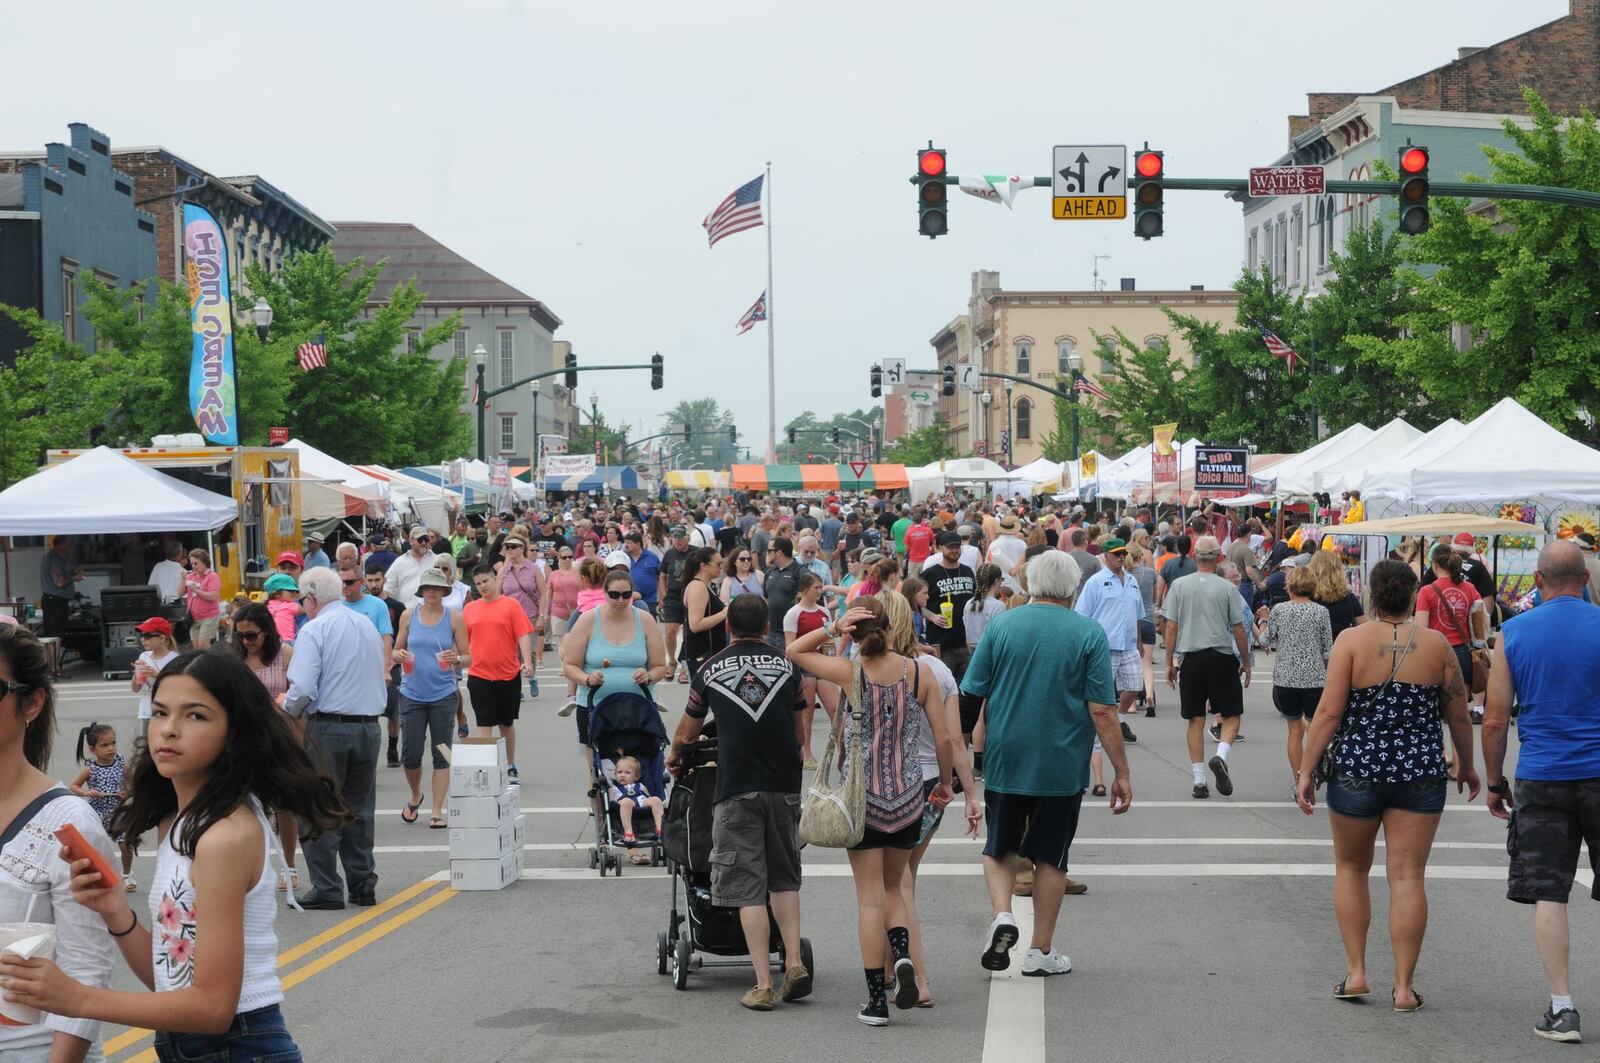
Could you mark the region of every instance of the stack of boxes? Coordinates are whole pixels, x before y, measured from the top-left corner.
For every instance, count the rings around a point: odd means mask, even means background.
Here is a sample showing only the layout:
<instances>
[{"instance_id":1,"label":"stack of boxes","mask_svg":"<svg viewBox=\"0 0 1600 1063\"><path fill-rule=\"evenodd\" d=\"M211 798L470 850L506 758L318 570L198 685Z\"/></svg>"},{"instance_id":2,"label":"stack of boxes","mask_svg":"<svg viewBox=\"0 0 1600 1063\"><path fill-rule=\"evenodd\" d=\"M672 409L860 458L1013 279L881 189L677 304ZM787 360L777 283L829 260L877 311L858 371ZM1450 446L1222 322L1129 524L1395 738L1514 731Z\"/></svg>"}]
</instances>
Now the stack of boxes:
<instances>
[{"instance_id":1,"label":"stack of boxes","mask_svg":"<svg viewBox=\"0 0 1600 1063\"><path fill-rule=\"evenodd\" d=\"M499 890L518 880L522 869L526 819L519 809L520 789L510 780L503 738L471 738L455 742L451 755L448 821L449 825L450 881L455 890Z\"/></svg>"}]
</instances>

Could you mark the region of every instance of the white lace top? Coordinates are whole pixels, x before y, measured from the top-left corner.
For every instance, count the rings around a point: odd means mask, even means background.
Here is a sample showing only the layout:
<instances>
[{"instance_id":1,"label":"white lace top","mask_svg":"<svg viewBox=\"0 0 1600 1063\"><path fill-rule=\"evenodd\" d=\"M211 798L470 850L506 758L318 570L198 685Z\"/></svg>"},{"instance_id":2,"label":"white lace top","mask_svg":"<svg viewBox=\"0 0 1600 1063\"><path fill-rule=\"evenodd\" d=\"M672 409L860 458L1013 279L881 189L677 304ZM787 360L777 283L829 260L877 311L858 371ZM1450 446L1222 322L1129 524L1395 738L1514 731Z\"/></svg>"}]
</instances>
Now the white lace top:
<instances>
[{"instance_id":1,"label":"white lace top","mask_svg":"<svg viewBox=\"0 0 1600 1063\"><path fill-rule=\"evenodd\" d=\"M150 924L154 985L156 992L186 988L193 983L196 943L196 896L191 874L193 860L177 852L173 842L177 829L176 819L159 845L150 895ZM277 910L276 883L280 872L273 858L279 855L274 835L258 803L251 799L251 807L264 835L264 860L259 878L246 895L243 911L243 978L236 1014L242 1014L282 1002L283 993L276 969L278 945L273 924Z\"/></svg>"},{"instance_id":2,"label":"white lace top","mask_svg":"<svg viewBox=\"0 0 1600 1063\"><path fill-rule=\"evenodd\" d=\"M101 917L71 900L69 866L59 857L60 845L53 832L68 823L74 824L88 842L115 865L114 849L97 815L83 799L65 793L39 811L0 851L0 923L24 922L30 897L37 895L30 920L56 926L55 961L67 976L89 986L106 987L110 982L116 949ZM55 1032L62 1032L93 1042L99 1037L99 1022L46 1015L41 1024L21 1027L0 1025L0 1060L12 1050L49 1045Z\"/></svg>"}]
</instances>

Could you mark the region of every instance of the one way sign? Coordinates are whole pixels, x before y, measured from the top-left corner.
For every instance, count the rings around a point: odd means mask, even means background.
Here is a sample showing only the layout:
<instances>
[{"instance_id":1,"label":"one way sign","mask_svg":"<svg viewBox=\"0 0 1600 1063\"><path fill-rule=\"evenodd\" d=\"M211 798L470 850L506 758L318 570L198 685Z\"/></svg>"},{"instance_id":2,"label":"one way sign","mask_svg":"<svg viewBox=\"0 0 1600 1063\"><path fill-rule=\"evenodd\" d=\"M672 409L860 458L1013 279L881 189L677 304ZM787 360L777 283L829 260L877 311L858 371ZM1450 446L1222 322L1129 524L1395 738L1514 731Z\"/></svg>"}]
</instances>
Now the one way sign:
<instances>
[{"instance_id":1,"label":"one way sign","mask_svg":"<svg viewBox=\"0 0 1600 1063\"><path fill-rule=\"evenodd\" d=\"M1054 148L1052 170L1052 216L1058 220L1126 218L1126 145L1058 145Z\"/></svg>"}]
</instances>

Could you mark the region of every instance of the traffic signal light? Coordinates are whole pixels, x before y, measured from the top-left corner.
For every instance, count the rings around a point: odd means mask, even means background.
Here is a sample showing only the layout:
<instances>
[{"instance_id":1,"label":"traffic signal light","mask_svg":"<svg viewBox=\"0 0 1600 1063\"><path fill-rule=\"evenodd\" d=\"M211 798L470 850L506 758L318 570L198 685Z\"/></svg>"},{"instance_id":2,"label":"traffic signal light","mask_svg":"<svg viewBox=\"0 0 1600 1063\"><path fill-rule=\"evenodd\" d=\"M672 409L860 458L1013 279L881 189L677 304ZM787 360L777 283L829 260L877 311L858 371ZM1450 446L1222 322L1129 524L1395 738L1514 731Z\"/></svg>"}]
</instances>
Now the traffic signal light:
<instances>
[{"instance_id":1,"label":"traffic signal light","mask_svg":"<svg viewBox=\"0 0 1600 1063\"><path fill-rule=\"evenodd\" d=\"M831 429L831 442L836 446L840 444L841 440L841 430L836 426Z\"/></svg>"},{"instance_id":2,"label":"traffic signal light","mask_svg":"<svg viewBox=\"0 0 1600 1063\"><path fill-rule=\"evenodd\" d=\"M1164 229L1164 160L1163 153L1146 148L1135 153L1134 176L1134 222L1136 235L1146 240L1163 235Z\"/></svg>"},{"instance_id":3,"label":"traffic signal light","mask_svg":"<svg viewBox=\"0 0 1600 1063\"><path fill-rule=\"evenodd\" d=\"M955 394L956 388L956 372L953 364L947 364L943 367L942 374L942 385L941 394L945 396L950 396Z\"/></svg>"},{"instance_id":4,"label":"traffic signal light","mask_svg":"<svg viewBox=\"0 0 1600 1063\"><path fill-rule=\"evenodd\" d=\"M692 427L686 424L683 429L683 437L686 444L692 441Z\"/></svg>"},{"instance_id":5,"label":"traffic signal light","mask_svg":"<svg viewBox=\"0 0 1600 1063\"><path fill-rule=\"evenodd\" d=\"M795 428L791 427L787 429L787 433L788 443L793 446L796 442L797 433Z\"/></svg>"},{"instance_id":6,"label":"traffic signal light","mask_svg":"<svg viewBox=\"0 0 1600 1063\"><path fill-rule=\"evenodd\" d=\"M578 378L577 374L578 360L576 354L569 352L565 355L565 364L564 382L568 391L575 391L578 385Z\"/></svg>"},{"instance_id":7,"label":"traffic signal light","mask_svg":"<svg viewBox=\"0 0 1600 1063\"><path fill-rule=\"evenodd\" d=\"M931 239L946 234L948 229L946 208L947 190L944 181L946 170L946 151L933 148L930 140L929 148L918 150L918 173L915 179L918 190L919 232Z\"/></svg>"},{"instance_id":8,"label":"traffic signal light","mask_svg":"<svg viewBox=\"0 0 1600 1063\"><path fill-rule=\"evenodd\" d=\"M1420 234L1430 227L1428 160L1429 153L1427 148L1408 144L1399 149L1399 168L1401 183L1399 198L1399 231L1408 234Z\"/></svg>"},{"instance_id":9,"label":"traffic signal light","mask_svg":"<svg viewBox=\"0 0 1600 1063\"><path fill-rule=\"evenodd\" d=\"M730 443L737 443L738 435L736 426L730 424L728 432L728 435Z\"/></svg>"},{"instance_id":10,"label":"traffic signal light","mask_svg":"<svg viewBox=\"0 0 1600 1063\"><path fill-rule=\"evenodd\" d=\"M870 393L872 398L880 398L882 394L882 390L883 372L881 366L875 364L871 367L870 374Z\"/></svg>"},{"instance_id":11,"label":"traffic signal light","mask_svg":"<svg viewBox=\"0 0 1600 1063\"><path fill-rule=\"evenodd\" d=\"M651 363L651 390L661 390L663 386L663 379L664 361L662 355L657 353L652 356Z\"/></svg>"}]
</instances>

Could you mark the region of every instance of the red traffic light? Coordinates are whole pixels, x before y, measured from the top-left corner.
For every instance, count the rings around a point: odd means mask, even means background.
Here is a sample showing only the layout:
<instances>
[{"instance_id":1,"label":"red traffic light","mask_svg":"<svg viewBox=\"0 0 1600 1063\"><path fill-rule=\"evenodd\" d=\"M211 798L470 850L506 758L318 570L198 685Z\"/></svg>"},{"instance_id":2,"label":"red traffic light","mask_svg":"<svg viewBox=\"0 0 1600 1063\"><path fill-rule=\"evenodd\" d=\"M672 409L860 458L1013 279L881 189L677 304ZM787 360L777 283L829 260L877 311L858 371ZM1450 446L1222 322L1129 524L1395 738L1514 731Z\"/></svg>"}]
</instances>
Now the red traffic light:
<instances>
[{"instance_id":1,"label":"red traffic light","mask_svg":"<svg viewBox=\"0 0 1600 1063\"><path fill-rule=\"evenodd\" d=\"M1161 153L1152 151L1145 151L1137 154L1135 165L1136 171L1141 178L1153 179L1161 176L1164 164Z\"/></svg>"},{"instance_id":2,"label":"red traffic light","mask_svg":"<svg viewBox=\"0 0 1600 1063\"><path fill-rule=\"evenodd\" d=\"M1429 164L1429 156L1426 149L1418 147L1409 147L1403 151L1400 157L1400 167L1403 172L1409 174L1416 174L1425 171Z\"/></svg>"},{"instance_id":3,"label":"red traffic light","mask_svg":"<svg viewBox=\"0 0 1600 1063\"><path fill-rule=\"evenodd\" d=\"M935 150L925 150L919 153L919 168L924 175L931 176L940 176L944 174L946 169L946 159L943 151Z\"/></svg>"}]
</instances>

